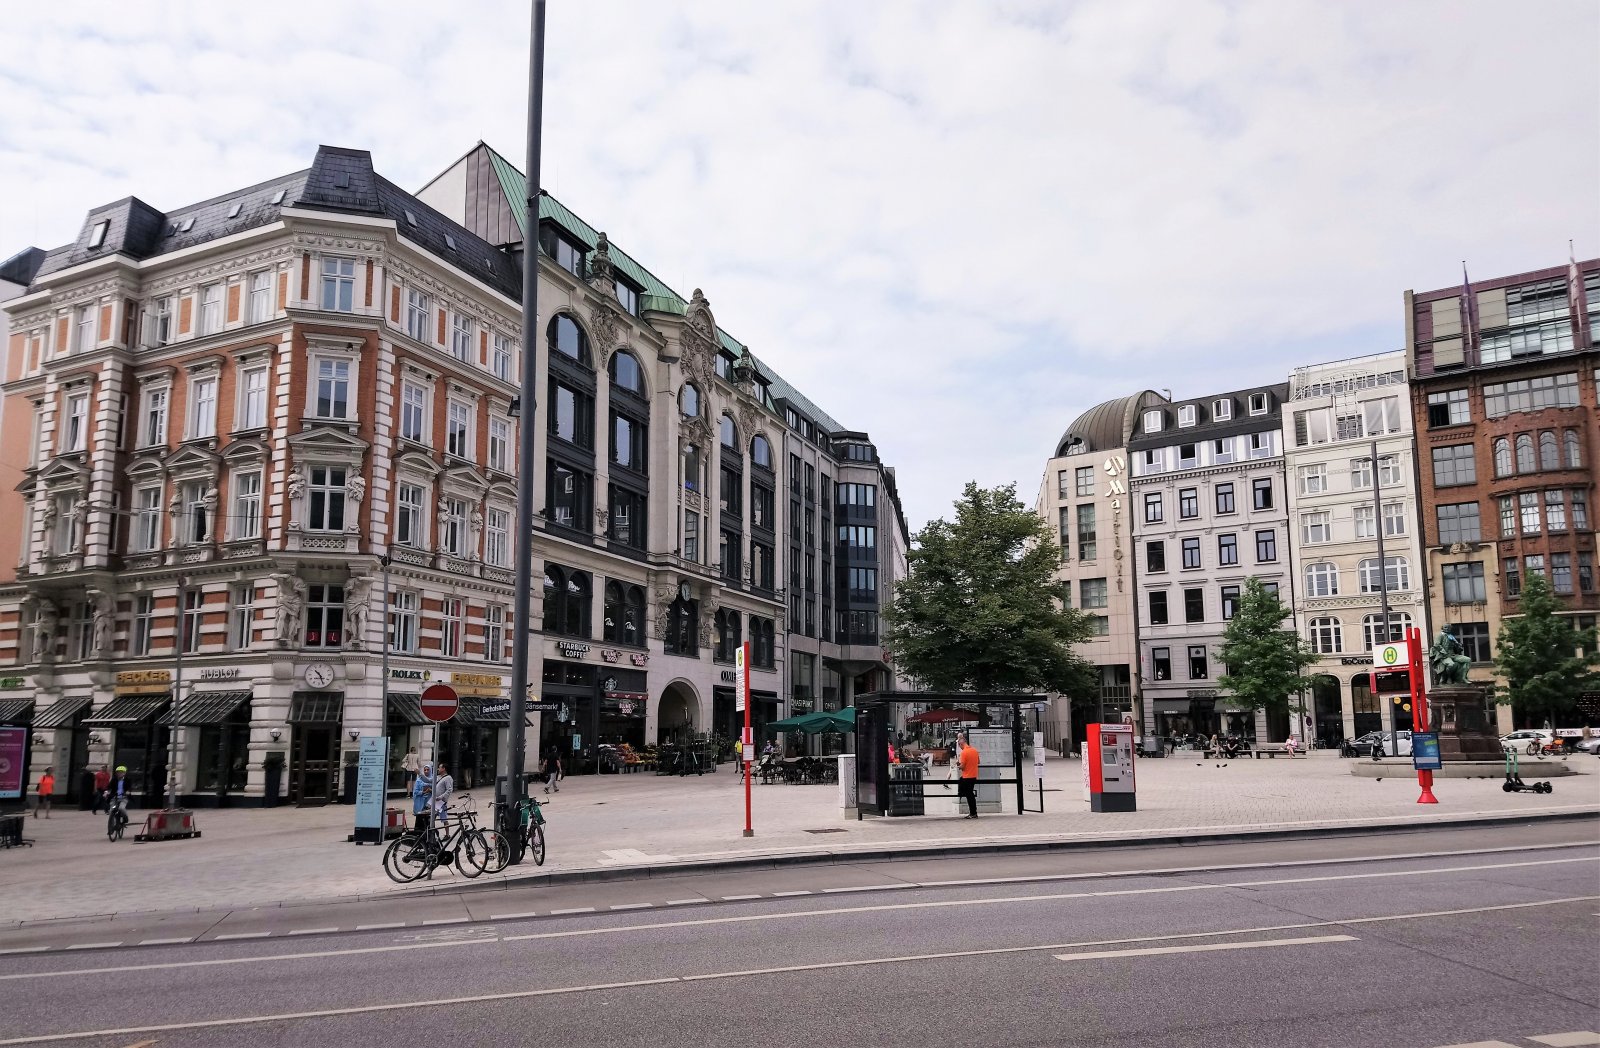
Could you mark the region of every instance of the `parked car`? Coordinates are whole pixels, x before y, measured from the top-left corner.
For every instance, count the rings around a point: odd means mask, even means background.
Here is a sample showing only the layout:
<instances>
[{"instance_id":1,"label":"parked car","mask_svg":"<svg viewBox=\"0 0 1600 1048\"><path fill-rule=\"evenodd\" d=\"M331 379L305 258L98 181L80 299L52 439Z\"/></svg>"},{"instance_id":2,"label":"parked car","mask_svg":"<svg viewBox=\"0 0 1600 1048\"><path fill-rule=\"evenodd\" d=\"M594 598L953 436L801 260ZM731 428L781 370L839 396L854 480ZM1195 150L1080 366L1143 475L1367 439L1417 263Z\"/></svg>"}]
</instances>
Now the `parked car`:
<instances>
[{"instance_id":1,"label":"parked car","mask_svg":"<svg viewBox=\"0 0 1600 1048\"><path fill-rule=\"evenodd\" d=\"M1577 743L1577 749L1595 756L1600 756L1600 735L1596 735Z\"/></svg>"},{"instance_id":2,"label":"parked car","mask_svg":"<svg viewBox=\"0 0 1600 1048\"><path fill-rule=\"evenodd\" d=\"M1554 737L1553 732L1542 729L1522 729L1500 737L1503 750L1513 750L1531 755L1539 753L1542 747L1550 743Z\"/></svg>"},{"instance_id":3,"label":"parked car","mask_svg":"<svg viewBox=\"0 0 1600 1048\"><path fill-rule=\"evenodd\" d=\"M1395 733L1372 731L1352 740L1351 744L1361 756L1370 755L1375 744L1380 744L1384 756L1395 755ZM1398 734L1399 756L1411 756L1411 731L1402 730Z\"/></svg>"}]
</instances>

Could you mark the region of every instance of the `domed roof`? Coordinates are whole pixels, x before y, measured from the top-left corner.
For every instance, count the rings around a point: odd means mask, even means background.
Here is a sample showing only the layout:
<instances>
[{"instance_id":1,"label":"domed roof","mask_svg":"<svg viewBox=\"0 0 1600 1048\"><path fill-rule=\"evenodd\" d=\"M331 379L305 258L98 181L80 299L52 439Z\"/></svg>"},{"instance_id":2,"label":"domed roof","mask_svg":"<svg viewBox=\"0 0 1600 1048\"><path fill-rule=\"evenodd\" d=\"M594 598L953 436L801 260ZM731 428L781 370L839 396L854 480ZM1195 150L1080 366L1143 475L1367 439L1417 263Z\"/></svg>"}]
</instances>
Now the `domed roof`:
<instances>
[{"instance_id":1,"label":"domed roof","mask_svg":"<svg viewBox=\"0 0 1600 1048\"><path fill-rule=\"evenodd\" d=\"M1100 451L1125 446L1140 412L1147 404L1164 403L1167 399L1151 389L1139 393L1106 401L1088 410L1072 423L1058 440L1055 455L1061 457L1067 455L1069 446L1081 444L1072 454Z\"/></svg>"}]
</instances>

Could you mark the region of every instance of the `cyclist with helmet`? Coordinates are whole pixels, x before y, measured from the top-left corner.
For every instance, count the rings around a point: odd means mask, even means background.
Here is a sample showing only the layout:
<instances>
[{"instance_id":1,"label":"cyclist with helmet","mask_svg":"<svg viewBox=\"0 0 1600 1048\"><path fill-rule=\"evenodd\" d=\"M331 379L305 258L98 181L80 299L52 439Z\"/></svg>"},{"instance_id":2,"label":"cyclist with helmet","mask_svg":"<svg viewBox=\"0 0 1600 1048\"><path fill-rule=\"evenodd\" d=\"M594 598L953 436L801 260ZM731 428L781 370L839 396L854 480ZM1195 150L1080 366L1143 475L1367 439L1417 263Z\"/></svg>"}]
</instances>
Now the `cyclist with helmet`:
<instances>
[{"instance_id":1,"label":"cyclist with helmet","mask_svg":"<svg viewBox=\"0 0 1600 1048\"><path fill-rule=\"evenodd\" d=\"M128 821L126 811L133 792L132 785L127 779L127 767L119 764L115 770L115 774L104 794L108 816L108 836L113 840L120 838L122 829Z\"/></svg>"}]
</instances>

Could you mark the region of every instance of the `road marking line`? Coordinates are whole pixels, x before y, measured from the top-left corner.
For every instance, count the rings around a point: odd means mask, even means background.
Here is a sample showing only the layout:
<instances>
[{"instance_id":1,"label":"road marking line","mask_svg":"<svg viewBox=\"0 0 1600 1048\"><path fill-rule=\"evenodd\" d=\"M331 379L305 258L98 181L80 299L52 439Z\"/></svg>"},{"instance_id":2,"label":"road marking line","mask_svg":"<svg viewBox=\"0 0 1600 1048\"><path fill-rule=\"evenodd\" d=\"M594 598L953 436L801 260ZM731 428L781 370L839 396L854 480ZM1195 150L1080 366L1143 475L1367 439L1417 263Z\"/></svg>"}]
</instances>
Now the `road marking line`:
<instances>
[{"instance_id":1,"label":"road marking line","mask_svg":"<svg viewBox=\"0 0 1600 1048\"><path fill-rule=\"evenodd\" d=\"M721 896L722 901L746 901L759 899L763 897L760 893L754 894L740 894Z\"/></svg>"},{"instance_id":2,"label":"road marking line","mask_svg":"<svg viewBox=\"0 0 1600 1048\"><path fill-rule=\"evenodd\" d=\"M1323 936L1225 943L1099 951L1080 953L1056 954L1055 959L1065 961L1163 955L1249 949L1283 946L1320 944L1357 941L1356 936L1344 935Z\"/></svg>"},{"instance_id":3,"label":"road marking line","mask_svg":"<svg viewBox=\"0 0 1600 1048\"><path fill-rule=\"evenodd\" d=\"M690 899L667 900L666 906L675 906L699 904L708 902L710 900L703 898L694 898Z\"/></svg>"},{"instance_id":4,"label":"road marking line","mask_svg":"<svg viewBox=\"0 0 1600 1048\"><path fill-rule=\"evenodd\" d=\"M643 902L641 903L615 904L610 906L609 909L614 911L619 910L633 910L653 908L653 903Z\"/></svg>"},{"instance_id":5,"label":"road marking line","mask_svg":"<svg viewBox=\"0 0 1600 1048\"><path fill-rule=\"evenodd\" d=\"M14 948L0 949L0 956L9 955L43 952L51 948L47 945L39 945L41 946L18 947Z\"/></svg>"},{"instance_id":6,"label":"road marking line","mask_svg":"<svg viewBox=\"0 0 1600 1048\"><path fill-rule=\"evenodd\" d=\"M1592 1031L1573 1031L1575 1032L1557 1033L1528 1037L1529 1040L1556 1048L1578 1048L1582 1046L1600 1045L1600 1035Z\"/></svg>"},{"instance_id":7,"label":"road marking line","mask_svg":"<svg viewBox=\"0 0 1600 1048\"><path fill-rule=\"evenodd\" d=\"M385 922L387 923L364 924L359 924L355 926L355 930L359 931L366 930L381 930L406 927L404 922Z\"/></svg>"},{"instance_id":8,"label":"road marking line","mask_svg":"<svg viewBox=\"0 0 1600 1048\"><path fill-rule=\"evenodd\" d=\"M857 886L824 888L820 890L825 894L893 890L910 887L909 883L903 882L898 884L882 884Z\"/></svg>"},{"instance_id":9,"label":"road marking line","mask_svg":"<svg viewBox=\"0 0 1600 1048\"><path fill-rule=\"evenodd\" d=\"M528 911L517 913L495 914L489 916L489 921L504 921L530 918L538 916L537 911Z\"/></svg>"},{"instance_id":10,"label":"road marking line","mask_svg":"<svg viewBox=\"0 0 1600 1048\"><path fill-rule=\"evenodd\" d=\"M793 891L785 891L773 892L772 896L776 898L781 898L807 896L813 894L810 890L795 890Z\"/></svg>"},{"instance_id":11,"label":"road marking line","mask_svg":"<svg viewBox=\"0 0 1600 1048\"><path fill-rule=\"evenodd\" d=\"M269 931L257 931L255 932L227 933L214 935L212 938L213 941L253 939L269 937L272 933Z\"/></svg>"},{"instance_id":12,"label":"road marking line","mask_svg":"<svg viewBox=\"0 0 1600 1048\"><path fill-rule=\"evenodd\" d=\"M1505 863L1484 864L1472 866L1453 867L1446 870L1431 870L1397 871L1386 873L1365 873L1297 878L1285 878L1253 882L1231 882L1221 886L1235 888L1316 882L1325 882L1384 877L1399 877L1418 876L1442 872L1464 872L1550 865L1596 860L1589 857L1580 857Z\"/></svg>"},{"instance_id":13,"label":"road marking line","mask_svg":"<svg viewBox=\"0 0 1600 1048\"><path fill-rule=\"evenodd\" d=\"M338 927L324 927L322 928L314 928L294 929L287 932L286 934L291 936L298 935L323 934L336 933L340 930Z\"/></svg>"},{"instance_id":14,"label":"road marking line","mask_svg":"<svg viewBox=\"0 0 1600 1048\"><path fill-rule=\"evenodd\" d=\"M447 925L452 924L467 923L470 919L466 917L457 917L445 919L426 919L420 923L425 926L438 925Z\"/></svg>"},{"instance_id":15,"label":"road marking line","mask_svg":"<svg viewBox=\"0 0 1600 1048\"><path fill-rule=\"evenodd\" d=\"M659 978L413 1001L173 1023L136 1027L38 1035L0 1040L0 1046L46 1043L102 1037L215 1028L354 1015L566 995L606 990L740 978L750 976L838 968L873 966L905 962L1060 950L1274 931L1290 929L1392 921L1547 906L1576 902L1592 902L1599 896L1580 897L1466 909L1259 928L1176 934L1138 938L913 955L717 973L693 976ZM28 977L50 977L77 973L41 972ZM181 967L185 964L147 966L149 967ZM644 925L645 929L674 925ZM287 960L288 956L258 959ZM678 923L724 923L715 921ZM540 938L549 936L525 936L520 938Z\"/></svg>"},{"instance_id":16,"label":"road marking line","mask_svg":"<svg viewBox=\"0 0 1600 1048\"><path fill-rule=\"evenodd\" d=\"M558 915L582 914L595 912L595 907L590 906L586 907L578 907L561 909L557 909L550 911L552 916Z\"/></svg>"},{"instance_id":17,"label":"road marking line","mask_svg":"<svg viewBox=\"0 0 1600 1048\"><path fill-rule=\"evenodd\" d=\"M411 950L472 945L483 942L495 942L496 938L487 936L479 939L417 943L353 949L306 952L276 955L167 962L103 967L61 971L48 971L0 974L0 981L10 981L27 979L104 974L117 972L177 969L218 965L249 964L316 958L349 956Z\"/></svg>"},{"instance_id":18,"label":"road marking line","mask_svg":"<svg viewBox=\"0 0 1600 1048\"><path fill-rule=\"evenodd\" d=\"M193 937L172 937L170 938L155 938L143 940L137 944L141 946L181 944L193 942Z\"/></svg>"},{"instance_id":19,"label":"road marking line","mask_svg":"<svg viewBox=\"0 0 1600 1048\"><path fill-rule=\"evenodd\" d=\"M114 948L122 945L121 941L103 942L73 944L66 947L69 950L74 950L104 948Z\"/></svg>"},{"instance_id":20,"label":"road marking line","mask_svg":"<svg viewBox=\"0 0 1600 1048\"><path fill-rule=\"evenodd\" d=\"M1446 1046L1441 1046L1441 1048L1518 1048L1506 1042L1498 1041L1485 1041L1475 1042Z\"/></svg>"}]
</instances>

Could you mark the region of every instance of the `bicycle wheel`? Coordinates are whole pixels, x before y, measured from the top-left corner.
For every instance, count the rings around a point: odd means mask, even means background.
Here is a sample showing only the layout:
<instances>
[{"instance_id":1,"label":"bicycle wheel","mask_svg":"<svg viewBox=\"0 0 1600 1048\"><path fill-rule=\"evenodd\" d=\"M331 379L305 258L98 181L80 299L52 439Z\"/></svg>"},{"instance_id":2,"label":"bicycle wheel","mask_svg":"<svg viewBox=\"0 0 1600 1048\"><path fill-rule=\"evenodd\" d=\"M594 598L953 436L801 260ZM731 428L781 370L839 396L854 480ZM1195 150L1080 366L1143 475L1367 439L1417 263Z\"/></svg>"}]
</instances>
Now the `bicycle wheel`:
<instances>
[{"instance_id":1,"label":"bicycle wheel","mask_svg":"<svg viewBox=\"0 0 1600 1048\"><path fill-rule=\"evenodd\" d=\"M475 878L484 872L493 856L493 848L481 830L470 829L463 832L455 850L455 867L465 878Z\"/></svg>"},{"instance_id":2,"label":"bicycle wheel","mask_svg":"<svg viewBox=\"0 0 1600 1048\"><path fill-rule=\"evenodd\" d=\"M383 868L390 878L399 883L408 883L419 878L428 871L430 865L428 859L429 851L425 837L404 834L393 841L383 855Z\"/></svg>"},{"instance_id":3,"label":"bicycle wheel","mask_svg":"<svg viewBox=\"0 0 1600 1048\"><path fill-rule=\"evenodd\" d=\"M492 829L480 831L490 846L490 854L484 872L494 874L502 872L510 863L510 846L508 838L502 833Z\"/></svg>"},{"instance_id":4,"label":"bicycle wheel","mask_svg":"<svg viewBox=\"0 0 1600 1048\"><path fill-rule=\"evenodd\" d=\"M529 827L528 838L528 850L537 866L542 866L545 860L546 848L544 832L541 825L534 824Z\"/></svg>"}]
</instances>

